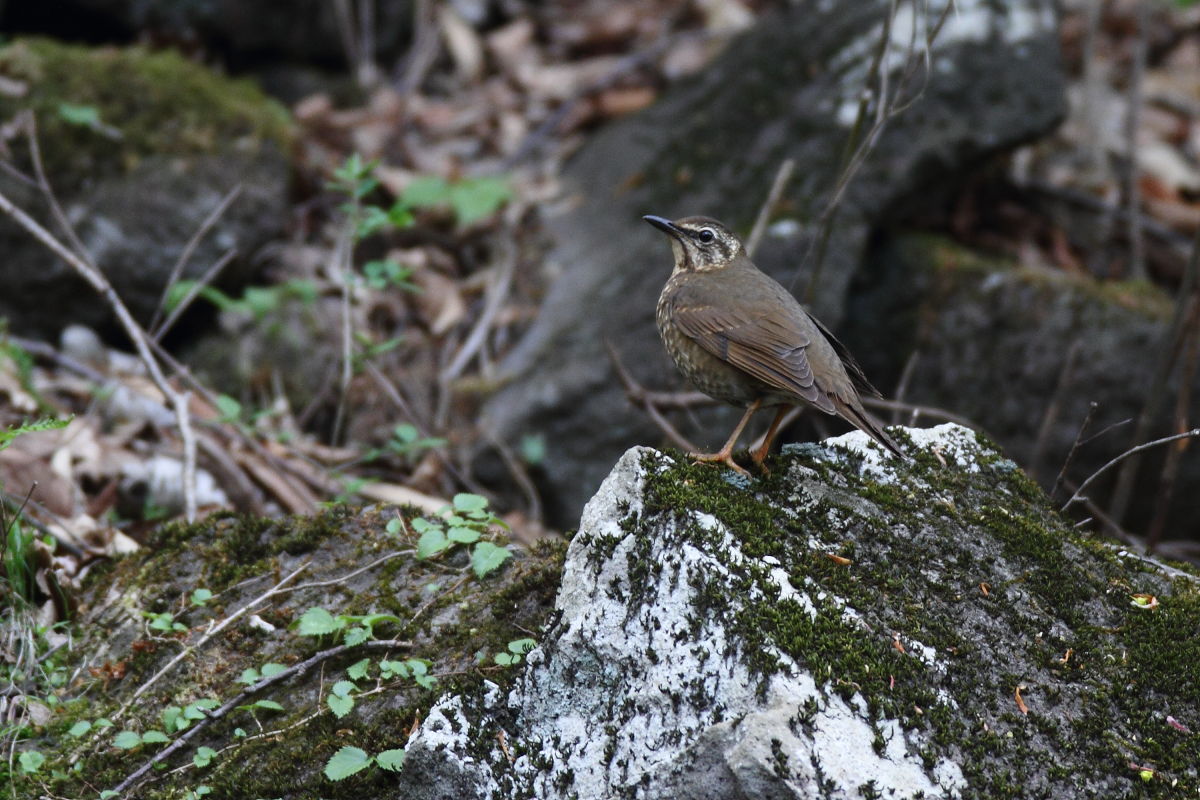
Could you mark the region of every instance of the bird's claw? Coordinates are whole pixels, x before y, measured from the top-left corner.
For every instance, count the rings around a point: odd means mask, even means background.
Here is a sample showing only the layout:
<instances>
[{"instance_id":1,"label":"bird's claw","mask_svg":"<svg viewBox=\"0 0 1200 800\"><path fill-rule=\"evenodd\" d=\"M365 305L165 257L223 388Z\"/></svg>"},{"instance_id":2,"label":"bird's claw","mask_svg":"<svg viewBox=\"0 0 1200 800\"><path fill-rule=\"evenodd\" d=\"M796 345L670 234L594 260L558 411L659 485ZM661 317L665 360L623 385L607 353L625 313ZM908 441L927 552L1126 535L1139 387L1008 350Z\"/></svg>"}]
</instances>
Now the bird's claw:
<instances>
[{"instance_id":1,"label":"bird's claw","mask_svg":"<svg viewBox=\"0 0 1200 800\"><path fill-rule=\"evenodd\" d=\"M714 463L720 463L727 466L736 472L746 477L751 477L750 472L735 462L732 457L732 452L723 451L716 453L692 453L688 456L697 462Z\"/></svg>"}]
</instances>

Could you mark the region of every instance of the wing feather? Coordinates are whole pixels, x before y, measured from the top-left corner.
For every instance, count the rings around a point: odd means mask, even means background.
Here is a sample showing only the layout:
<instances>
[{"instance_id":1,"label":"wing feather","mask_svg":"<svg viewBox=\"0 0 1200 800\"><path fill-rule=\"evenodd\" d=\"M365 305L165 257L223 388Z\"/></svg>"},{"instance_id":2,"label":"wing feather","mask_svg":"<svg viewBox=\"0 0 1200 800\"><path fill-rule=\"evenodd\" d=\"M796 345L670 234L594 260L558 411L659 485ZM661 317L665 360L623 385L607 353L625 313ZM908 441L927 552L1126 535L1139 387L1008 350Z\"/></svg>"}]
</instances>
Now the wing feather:
<instances>
[{"instance_id":1,"label":"wing feather","mask_svg":"<svg viewBox=\"0 0 1200 800\"><path fill-rule=\"evenodd\" d=\"M836 413L832 401L816 383L806 352L812 340L799 322L788 315L775 315L756 314L740 308L730 309L727 304L717 305L707 300L701 291L681 288L673 299L672 317L679 329L710 353L780 392L794 394L828 413Z\"/></svg>"}]
</instances>

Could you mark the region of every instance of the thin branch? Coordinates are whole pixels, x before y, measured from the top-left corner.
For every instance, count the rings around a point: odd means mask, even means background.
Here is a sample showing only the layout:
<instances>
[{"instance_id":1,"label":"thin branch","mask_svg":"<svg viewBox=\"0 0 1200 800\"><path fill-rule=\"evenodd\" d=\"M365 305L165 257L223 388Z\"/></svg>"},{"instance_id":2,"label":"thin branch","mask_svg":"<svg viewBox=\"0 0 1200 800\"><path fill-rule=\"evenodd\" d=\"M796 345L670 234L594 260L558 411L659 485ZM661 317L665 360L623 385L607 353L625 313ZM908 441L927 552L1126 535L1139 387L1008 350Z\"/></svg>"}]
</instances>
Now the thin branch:
<instances>
[{"instance_id":1,"label":"thin branch","mask_svg":"<svg viewBox=\"0 0 1200 800\"><path fill-rule=\"evenodd\" d=\"M195 477L196 447L188 406L190 392L177 392L166 378L151 350L149 338L134 318L102 272L82 257L69 250L42 226L0 192L0 211L9 216L23 229L65 261L101 295L111 308L134 345L156 386L170 402L175 414L184 453L183 487L186 519L190 522L196 519Z\"/></svg>"},{"instance_id":2,"label":"thin branch","mask_svg":"<svg viewBox=\"0 0 1200 800\"><path fill-rule=\"evenodd\" d=\"M1151 448L1187 438L1194 438L1200 436L1200 427L1191 430L1145 443L1132 448L1114 458L1086 479L1067 502L1063 505L1060 511L1064 511L1073 504L1083 499L1082 492L1097 478L1112 467L1129 457Z\"/></svg>"},{"instance_id":3,"label":"thin branch","mask_svg":"<svg viewBox=\"0 0 1200 800\"><path fill-rule=\"evenodd\" d=\"M1146 67L1149 12L1149 0L1136 0L1136 31L1129 88L1128 106L1125 121L1125 141L1126 149L1125 172L1125 198L1129 214L1127 231L1129 240L1129 277L1135 280L1147 280L1148 276L1145 261L1141 219L1141 194L1139 178L1139 151L1137 136L1142 116L1144 76Z\"/></svg>"},{"instance_id":4,"label":"thin branch","mask_svg":"<svg viewBox=\"0 0 1200 800\"><path fill-rule=\"evenodd\" d=\"M643 408L663 433L678 447L686 452L698 452L697 447L685 438L661 413L654 404L646 400L646 393L624 366L612 343L606 339L605 345L614 369L625 390L627 399L632 403Z\"/></svg>"},{"instance_id":5,"label":"thin branch","mask_svg":"<svg viewBox=\"0 0 1200 800\"><path fill-rule=\"evenodd\" d=\"M903 403L920 357L920 349L914 349L905 363L892 398L898 403ZM899 409L893 411L891 420L892 424L900 424ZM911 424L916 424L914 419Z\"/></svg>"},{"instance_id":6,"label":"thin branch","mask_svg":"<svg viewBox=\"0 0 1200 800\"><path fill-rule=\"evenodd\" d=\"M222 198L193 234L187 243L173 267L168 280L164 283L163 291L153 317L148 327L155 339L160 339L168 325L164 325L162 329L157 328L166 304L171 287L179 280L198 245L240 194L242 190L242 184L237 184Z\"/></svg>"},{"instance_id":7,"label":"thin branch","mask_svg":"<svg viewBox=\"0 0 1200 800\"><path fill-rule=\"evenodd\" d=\"M746 242L746 252L752 258L757 249L771 216L778 205L784 190L794 170L795 164L794 159L788 158L782 162L776 174L766 199L760 208L750 234Z\"/></svg>"},{"instance_id":8,"label":"thin branch","mask_svg":"<svg viewBox=\"0 0 1200 800\"><path fill-rule=\"evenodd\" d=\"M1083 436L1090 424L1099 405L1096 401L1090 401L1088 410L1065 460L1055 480L1051 493L1052 498L1063 484L1066 473L1081 445Z\"/></svg>"},{"instance_id":9,"label":"thin branch","mask_svg":"<svg viewBox=\"0 0 1200 800\"><path fill-rule=\"evenodd\" d=\"M167 318L156 328L151 324L151 336L156 341L160 341L186 311L205 288L209 286L219 274L233 259L237 254L236 249L230 248L194 283L171 311ZM160 302L160 308L155 314L156 321L163 306ZM163 304L167 296L164 292ZM172 283L168 284L168 290Z\"/></svg>"},{"instance_id":10,"label":"thin branch","mask_svg":"<svg viewBox=\"0 0 1200 800\"><path fill-rule=\"evenodd\" d=\"M1082 339L1076 338L1069 346L1055 389L1045 410L1028 463L1031 475L1036 479L1054 426L1059 416L1063 400L1070 385L1082 343Z\"/></svg>"},{"instance_id":11,"label":"thin branch","mask_svg":"<svg viewBox=\"0 0 1200 800\"><path fill-rule=\"evenodd\" d=\"M484 307L471 331L448 365L441 373L440 380L444 387L460 375L470 361L482 347L491 328L493 322L509 292L517 260L515 249L507 239L501 237L503 252L499 262L491 276L486 294Z\"/></svg>"}]
</instances>

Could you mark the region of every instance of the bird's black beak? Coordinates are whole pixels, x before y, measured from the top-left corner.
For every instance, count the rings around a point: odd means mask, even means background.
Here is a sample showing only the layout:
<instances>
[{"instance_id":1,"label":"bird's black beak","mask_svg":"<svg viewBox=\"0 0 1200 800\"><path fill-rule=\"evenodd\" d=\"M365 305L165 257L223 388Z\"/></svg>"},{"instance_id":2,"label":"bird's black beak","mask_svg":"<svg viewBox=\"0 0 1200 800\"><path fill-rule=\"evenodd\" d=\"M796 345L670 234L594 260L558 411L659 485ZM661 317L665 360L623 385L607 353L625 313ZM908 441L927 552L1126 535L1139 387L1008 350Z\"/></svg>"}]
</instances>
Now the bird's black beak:
<instances>
[{"instance_id":1,"label":"bird's black beak","mask_svg":"<svg viewBox=\"0 0 1200 800\"><path fill-rule=\"evenodd\" d=\"M657 228L677 238L683 239L684 232L671 221L662 217L651 215L644 215L642 219Z\"/></svg>"}]
</instances>

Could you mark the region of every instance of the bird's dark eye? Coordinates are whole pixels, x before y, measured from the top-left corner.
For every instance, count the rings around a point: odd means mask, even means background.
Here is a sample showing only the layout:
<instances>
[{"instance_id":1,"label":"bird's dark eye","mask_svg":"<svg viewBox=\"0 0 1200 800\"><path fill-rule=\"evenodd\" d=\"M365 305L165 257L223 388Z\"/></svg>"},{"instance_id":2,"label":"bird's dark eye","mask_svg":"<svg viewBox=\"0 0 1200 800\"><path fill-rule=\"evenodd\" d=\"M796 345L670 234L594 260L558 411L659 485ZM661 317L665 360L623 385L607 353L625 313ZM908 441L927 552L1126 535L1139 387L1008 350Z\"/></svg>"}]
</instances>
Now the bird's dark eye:
<instances>
[{"instance_id":1,"label":"bird's dark eye","mask_svg":"<svg viewBox=\"0 0 1200 800\"><path fill-rule=\"evenodd\" d=\"M715 232L709 228L704 228L698 233L698 238L701 243L708 244L715 240Z\"/></svg>"}]
</instances>

